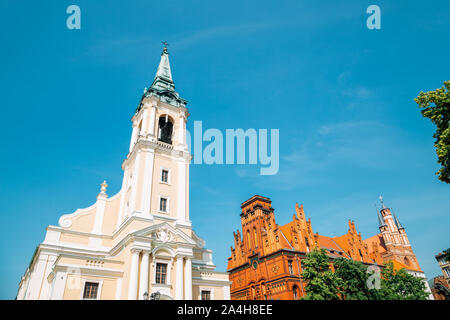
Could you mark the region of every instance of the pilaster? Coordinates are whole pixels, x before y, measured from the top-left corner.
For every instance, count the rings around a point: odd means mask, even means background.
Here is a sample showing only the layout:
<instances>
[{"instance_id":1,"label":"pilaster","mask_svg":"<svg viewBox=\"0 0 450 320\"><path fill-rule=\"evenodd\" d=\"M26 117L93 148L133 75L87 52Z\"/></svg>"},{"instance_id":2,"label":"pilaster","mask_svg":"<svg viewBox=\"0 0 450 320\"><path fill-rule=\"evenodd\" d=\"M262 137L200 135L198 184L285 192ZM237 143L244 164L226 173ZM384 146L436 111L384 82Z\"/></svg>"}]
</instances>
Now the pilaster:
<instances>
[{"instance_id":1,"label":"pilaster","mask_svg":"<svg viewBox=\"0 0 450 320\"><path fill-rule=\"evenodd\" d=\"M148 294L149 284L148 280L149 270L149 258L150 252L148 251L143 251L142 256L142 258L140 270L140 274L139 295L139 300L143 300L144 298L144 293L147 292Z\"/></svg>"},{"instance_id":2,"label":"pilaster","mask_svg":"<svg viewBox=\"0 0 450 320\"><path fill-rule=\"evenodd\" d=\"M131 249L131 265L129 279L128 300L137 300L138 278L139 258L140 250L136 249Z\"/></svg>"},{"instance_id":3,"label":"pilaster","mask_svg":"<svg viewBox=\"0 0 450 320\"><path fill-rule=\"evenodd\" d=\"M192 262L190 257L186 257L185 264L185 296L185 300L192 300Z\"/></svg>"},{"instance_id":4,"label":"pilaster","mask_svg":"<svg viewBox=\"0 0 450 320\"><path fill-rule=\"evenodd\" d=\"M176 258L176 279L175 283L176 289L175 299L178 300L182 300L183 298L183 294L184 288L183 290L184 285L183 280L183 256L178 255Z\"/></svg>"}]
</instances>

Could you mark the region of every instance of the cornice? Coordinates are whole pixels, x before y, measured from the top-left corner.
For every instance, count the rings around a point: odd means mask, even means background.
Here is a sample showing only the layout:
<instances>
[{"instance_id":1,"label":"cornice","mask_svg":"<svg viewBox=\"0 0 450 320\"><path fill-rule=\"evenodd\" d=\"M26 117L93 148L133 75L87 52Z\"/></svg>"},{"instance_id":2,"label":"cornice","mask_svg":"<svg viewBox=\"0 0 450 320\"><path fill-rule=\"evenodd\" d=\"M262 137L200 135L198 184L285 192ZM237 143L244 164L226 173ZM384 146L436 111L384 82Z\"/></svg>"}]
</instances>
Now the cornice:
<instances>
[{"instance_id":1,"label":"cornice","mask_svg":"<svg viewBox=\"0 0 450 320\"><path fill-rule=\"evenodd\" d=\"M109 239L113 239L113 236L111 235L99 234L84 232L67 229L61 227L50 225L48 226L47 226L46 230L50 230L68 234L78 235L88 237L96 238Z\"/></svg>"},{"instance_id":2,"label":"cornice","mask_svg":"<svg viewBox=\"0 0 450 320\"><path fill-rule=\"evenodd\" d=\"M182 114L186 120L190 114L186 106L184 105L175 106L166 102L161 100L158 96L154 95L148 95L144 94L141 99L136 110L131 119L132 121L136 119L141 114L143 110L151 106L162 109L165 108L175 113Z\"/></svg>"},{"instance_id":3,"label":"cornice","mask_svg":"<svg viewBox=\"0 0 450 320\"><path fill-rule=\"evenodd\" d=\"M126 159L122 163L122 168L124 171L126 167L129 166L130 162L134 160L138 152L152 152L161 154L173 157L173 160L180 160L180 157L184 159L185 161L190 162L192 158L191 153L178 149L174 149L172 145L168 145L164 143L158 143L158 141L154 141L143 138L140 138L134 145L132 151L128 154Z\"/></svg>"},{"instance_id":4,"label":"cornice","mask_svg":"<svg viewBox=\"0 0 450 320\"><path fill-rule=\"evenodd\" d=\"M180 247L184 247L187 249L191 250L195 247L195 243L189 243L189 239L193 242L195 242L181 230L175 228L166 222L163 222L159 224L154 224L150 226L126 235L123 239L113 246L109 252L110 255L115 255L122 250L129 244L137 240L143 242L141 243L156 244L153 247L164 245L168 245L173 248ZM163 242L156 239L149 238L148 236L144 235L152 231L157 230L162 228L167 228L173 233L179 236L187 242ZM139 248L142 250L147 248Z\"/></svg>"},{"instance_id":5,"label":"cornice","mask_svg":"<svg viewBox=\"0 0 450 320\"><path fill-rule=\"evenodd\" d=\"M210 279L206 278L192 277L192 284L195 285L203 285L207 284L210 285L214 284L222 286L223 285L231 285L231 281L227 280L219 279Z\"/></svg>"},{"instance_id":6,"label":"cornice","mask_svg":"<svg viewBox=\"0 0 450 320\"><path fill-rule=\"evenodd\" d=\"M284 253L287 253L296 255L300 257L306 257L306 253L304 252L290 249L286 249L284 248L275 251L263 256L257 258L261 262L262 262L276 257ZM230 273L238 271L240 269L244 269L250 267L250 264L247 260L246 262L240 265L233 268L227 270L227 272L231 272Z\"/></svg>"},{"instance_id":7,"label":"cornice","mask_svg":"<svg viewBox=\"0 0 450 320\"><path fill-rule=\"evenodd\" d=\"M104 257L96 257L94 258L90 255L86 255L67 253L62 253L58 256L58 260L59 262L60 258L67 257L74 258L82 260L87 260L85 259L92 260L98 260L107 263L117 264L124 265L124 261L111 259Z\"/></svg>"},{"instance_id":8,"label":"cornice","mask_svg":"<svg viewBox=\"0 0 450 320\"><path fill-rule=\"evenodd\" d=\"M117 269L103 268L99 268L83 266L66 264L59 264L54 266L53 272L63 271L74 270L74 269L79 270L80 274L83 275L94 275L101 276L118 277L122 277L124 273L122 270Z\"/></svg>"},{"instance_id":9,"label":"cornice","mask_svg":"<svg viewBox=\"0 0 450 320\"><path fill-rule=\"evenodd\" d=\"M40 252L44 253L57 254L61 254L62 251L66 253L71 252L71 253L91 255L105 256L109 253L109 249L107 250L92 249L92 247L84 246L74 246L66 244L57 244L45 243L41 243L38 248Z\"/></svg>"},{"instance_id":10,"label":"cornice","mask_svg":"<svg viewBox=\"0 0 450 320\"><path fill-rule=\"evenodd\" d=\"M117 229L112 233L112 237L114 238L127 226L134 220L142 221L151 223L155 221L154 220L153 218L142 217L144 216L131 215L122 223L121 224L118 229Z\"/></svg>"}]
</instances>

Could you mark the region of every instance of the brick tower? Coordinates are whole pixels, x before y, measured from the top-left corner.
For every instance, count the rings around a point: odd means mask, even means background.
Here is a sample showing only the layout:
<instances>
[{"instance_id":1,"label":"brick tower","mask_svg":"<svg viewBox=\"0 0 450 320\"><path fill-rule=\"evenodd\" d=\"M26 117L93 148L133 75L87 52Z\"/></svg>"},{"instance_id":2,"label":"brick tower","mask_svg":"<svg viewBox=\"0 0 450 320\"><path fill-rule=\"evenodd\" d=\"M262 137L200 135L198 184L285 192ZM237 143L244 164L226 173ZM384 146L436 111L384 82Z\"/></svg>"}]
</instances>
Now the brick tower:
<instances>
[{"instance_id":1,"label":"brick tower","mask_svg":"<svg viewBox=\"0 0 450 320\"><path fill-rule=\"evenodd\" d=\"M403 227L398 218L390 208L386 207L381 197L380 197L382 209L378 212L379 228L387 251L383 255L383 259L386 261L397 261L403 263L403 264L416 270L421 270L416 257L412 249L404 227Z\"/></svg>"}]
</instances>

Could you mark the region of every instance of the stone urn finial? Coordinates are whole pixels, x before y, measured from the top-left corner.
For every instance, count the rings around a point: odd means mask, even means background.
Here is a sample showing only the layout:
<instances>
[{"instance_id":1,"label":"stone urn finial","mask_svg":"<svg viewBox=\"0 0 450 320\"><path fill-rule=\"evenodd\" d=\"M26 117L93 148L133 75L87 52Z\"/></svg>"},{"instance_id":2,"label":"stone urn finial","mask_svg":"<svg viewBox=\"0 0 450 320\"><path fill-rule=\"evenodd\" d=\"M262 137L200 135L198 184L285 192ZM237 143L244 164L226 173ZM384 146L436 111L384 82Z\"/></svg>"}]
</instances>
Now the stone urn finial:
<instances>
[{"instance_id":1,"label":"stone urn finial","mask_svg":"<svg viewBox=\"0 0 450 320\"><path fill-rule=\"evenodd\" d=\"M101 193L106 194L106 190L108 186L108 183L107 185L106 181L105 179L101 185Z\"/></svg>"}]
</instances>

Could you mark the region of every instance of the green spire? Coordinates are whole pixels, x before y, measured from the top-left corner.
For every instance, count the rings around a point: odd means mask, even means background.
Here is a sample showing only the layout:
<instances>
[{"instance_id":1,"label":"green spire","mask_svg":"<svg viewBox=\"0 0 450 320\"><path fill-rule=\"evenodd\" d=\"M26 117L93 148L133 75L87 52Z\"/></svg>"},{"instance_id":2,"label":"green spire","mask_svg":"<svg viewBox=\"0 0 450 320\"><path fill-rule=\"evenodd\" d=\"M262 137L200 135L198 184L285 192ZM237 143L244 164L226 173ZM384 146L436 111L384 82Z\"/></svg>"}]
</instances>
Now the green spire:
<instances>
[{"instance_id":1,"label":"green spire","mask_svg":"<svg viewBox=\"0 0 450 320\"><path fill-rule=\"evenodd\" d=\"M167 48L167 43L164 43L164 46L159 65L154 79L152 84L149 89L144 90L144 97L155 96L159 98L162 101L177 107L185 107L187 101L181 98L179 94L175 90L175 85L173 81L169 59L169 54ZM138 106L138 111L140 108Z\"/></svg>"}]
</instances>

